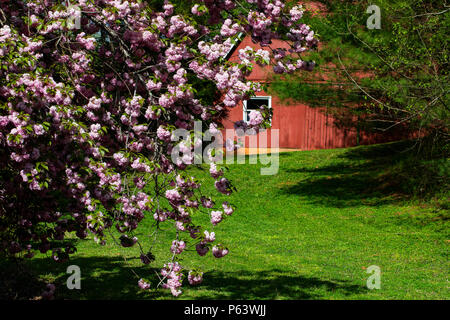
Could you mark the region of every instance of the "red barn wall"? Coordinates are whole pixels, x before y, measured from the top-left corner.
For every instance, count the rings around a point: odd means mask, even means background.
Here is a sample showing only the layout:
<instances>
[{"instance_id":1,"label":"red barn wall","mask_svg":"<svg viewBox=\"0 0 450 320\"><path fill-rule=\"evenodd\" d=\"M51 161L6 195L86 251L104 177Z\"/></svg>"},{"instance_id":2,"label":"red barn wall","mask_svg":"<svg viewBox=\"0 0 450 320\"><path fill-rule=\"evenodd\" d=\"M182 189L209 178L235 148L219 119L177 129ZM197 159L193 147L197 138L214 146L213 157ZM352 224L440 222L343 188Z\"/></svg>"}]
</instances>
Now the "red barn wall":
<instances>
[{"instance_id":1,"label":"red barn wall","mask_svg":"<svg viewBox=\"0 0 450 320\"><path fill-rule=\"evenodd\" d=\"M270 143L271 139L271 132L274 128L279 130L279 148L285 148L300 149L307 150L336 148L353 146L357 144L357 135L356 131L338 129L333 123L333 119L323 111L317 108L312 108L304 104L299 103L287 105L283 104L278 97L272 95L272 105L273 111L272 128L268 130L268 147L271 147ZM242 103L230 111L228 119L222 123L226 129L233 129L233 123L243 119L243 105ZM259 92L257 96L269 96L264 92ZM248 148L248 137L246 145Z\"/></svg>"},{"instance_id":2,"label":"red barn wall","mask_svg":"<svg viewBox=\"0 0 450 320\"><path fill-rule=\"evenodd\" d=\"M279 147L306 150L339 148L356 146L358 143L356 128L339 128L335 125L334 120L331 116L326 114L326 108L311 107L303 103L298 102L286 104L280 101L278 97L272 95L272 110L273 108L272 129L279 129ZM272 71L272 67L262 67L255 64L252 73L248 76L248 80L254 81L265 82L269 75ZM233 129L233 123L243 119L243 103L230 110L229 117L223 123L225 129ZM394 137L387 138L381 135L360 133L359 144L369 144L385 142L395 140ZM257 50L260 46L252 42L250 37L245 37L232 54L229 61L238 61L238 54L239 50L249 46ZM290 48L287 42L275 40L271 46L273 48ZM259 92L256 96L270 96L264 92ZM268 131L269 136L268 147L270 147L270 136L271 128ZM246 146L248 147L248 138L246 138Z\"/></svg>"}]
</instances>

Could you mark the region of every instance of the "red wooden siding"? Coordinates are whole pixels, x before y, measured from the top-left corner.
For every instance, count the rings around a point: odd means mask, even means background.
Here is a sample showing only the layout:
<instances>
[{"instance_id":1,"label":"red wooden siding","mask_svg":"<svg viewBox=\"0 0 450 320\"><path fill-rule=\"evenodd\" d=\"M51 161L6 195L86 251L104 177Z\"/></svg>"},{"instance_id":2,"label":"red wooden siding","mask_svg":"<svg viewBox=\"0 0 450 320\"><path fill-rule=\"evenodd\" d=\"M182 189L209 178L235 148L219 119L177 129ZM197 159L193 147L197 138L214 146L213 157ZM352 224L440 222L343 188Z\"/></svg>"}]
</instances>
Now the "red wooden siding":
<instances>
[{"instance_id":1,"label":"red wooden siding","mask_svg":"<svg viewBox=\"0 0 450 320\"><path fill-rule=\"evenodd\" d=\"M302 103L296 102L288 105L281 102L278 97L272 95L272 106L273 110L272 129L279 129L279 147L306 150L339 148L357 146L357 133L355 129L347 128L339 128L335 125L333 117L326 114L326 108L314 108ZM230 110L229 117L223 123L225 129L233 129L233 123L243 119L243 103ZM249 80L254 81L264 82L272 71L272 68L266 67L261 67L255 64L253 71L248 77ZM361 133L359 144L369 144L385 142L395 140L395 138L374 134L367 134ZM237 61L239 50L249 46L255 49L261 48L252 42L250 37L245 37L230 57L230 61ZM275 40L271 48L288 48L288 44L282 41ZM259 92L256 96L270 96L264 92ZM270 129L269 132L268 147L271 147L270 142ZM248 147L248 138L246 138L246 143Z\"/></svg>"},{"instance_id":2,"label":"red wooden siding","mask_svg":"<svg viewBox=\"0 0 450 320\"><path fill-rule=\"evenodd\" d=\"M334 126L333 119L322 110L316 108L312 108L304 104L284 105L276 96L272 96L272 106L273 110L272 129L268 129L268 147L271 147L270 140L270 131L273 129L279 129L279 148L287 148L309 150L318 149L347 147L356 145L356 132L349 130L342 130ZM234 121L243 120L243 105L242 104L230 110L229 119L223 122L225 129L233 129ZM267 96L265 92L260 92L257 96Z\"/></svg>"}]
</instances>

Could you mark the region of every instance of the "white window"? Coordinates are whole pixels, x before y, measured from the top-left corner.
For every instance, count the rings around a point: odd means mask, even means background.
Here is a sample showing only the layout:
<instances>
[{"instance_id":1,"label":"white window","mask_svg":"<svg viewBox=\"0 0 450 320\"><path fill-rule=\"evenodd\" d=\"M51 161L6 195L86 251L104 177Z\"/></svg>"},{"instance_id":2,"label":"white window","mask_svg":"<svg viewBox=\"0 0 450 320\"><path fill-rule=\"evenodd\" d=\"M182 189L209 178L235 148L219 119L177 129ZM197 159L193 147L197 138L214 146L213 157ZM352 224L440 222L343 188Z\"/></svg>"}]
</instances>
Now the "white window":
<instances>
[{"instance_id":1,"label":"white window","mask_svg":"<svg viewBox=\"0 0 450 320\"><path fill-rule=\"evenodd\" d=\"M243 120L248 123L250 119L249 116L251 111L255 110L259 110L263 106L267 106L270 108L272 107L271 102L272 99L271 96L259 96L257 97L253 97L248 100L245 100L243 106Z\"/></svg>"}]
</instances>

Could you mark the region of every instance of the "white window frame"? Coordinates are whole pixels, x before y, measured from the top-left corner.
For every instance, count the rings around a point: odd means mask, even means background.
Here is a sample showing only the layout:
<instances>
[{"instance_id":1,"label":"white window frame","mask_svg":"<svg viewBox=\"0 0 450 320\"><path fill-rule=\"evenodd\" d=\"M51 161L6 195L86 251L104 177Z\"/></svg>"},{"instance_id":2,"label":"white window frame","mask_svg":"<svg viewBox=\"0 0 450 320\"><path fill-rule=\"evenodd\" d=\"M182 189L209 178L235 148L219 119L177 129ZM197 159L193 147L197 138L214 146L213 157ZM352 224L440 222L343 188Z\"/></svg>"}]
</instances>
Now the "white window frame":
<instances>
[{"instance_id":1,"label":"white window frame","mask_svg":"<svg viewBox=\"0 0 450 320\"><path fill-rule=\"evenodd\" d=\"M249 100L268 100L268 106L271 110L272 106L272 96L253 96L255 97L251 97ZM243 103L243 119L245 123L248 123L247 118L247 102L248 100L244 100ZM272 120L271 118L271 122L272 124Z\"/></svg>"}]
</instances>

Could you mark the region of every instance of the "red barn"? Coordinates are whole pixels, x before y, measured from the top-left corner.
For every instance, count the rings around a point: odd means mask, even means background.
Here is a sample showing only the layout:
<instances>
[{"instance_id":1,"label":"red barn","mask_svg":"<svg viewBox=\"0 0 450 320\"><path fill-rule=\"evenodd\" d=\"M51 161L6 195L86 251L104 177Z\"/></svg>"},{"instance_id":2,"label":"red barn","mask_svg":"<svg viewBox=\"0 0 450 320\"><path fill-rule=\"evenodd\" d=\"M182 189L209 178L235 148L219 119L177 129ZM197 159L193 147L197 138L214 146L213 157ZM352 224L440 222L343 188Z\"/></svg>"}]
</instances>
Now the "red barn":
<instances>
[{"instance_id":1,"label":"red barn","mask_svg":"<svg viewBox=\"0 0 450 320\"><path fill-rule=\"evenodd\" d=\"M304 103L296 102L287 104L283 103L279 97L263 92L259 92L256 97L242 103L231 110L228 119L222 122L225 129L233 129L234 122L242 120L247 121L249 112L253 109L257 109L262 104L267 105L273 109L272 128L268 130L268 146L270 149L270 134L273 129L279 129L279 147L281 150L286 149L303 150L326 149L349 147L355 146L359 144L369 144L385 142L395 140L392 136L387 138L379 134L372 134L358 133L355 128L339 128L335 123L333 117L326 112L326 108L311 107ZM248 76L248 80L262 82L268 82L270 76L273 71L273 67L261 67L255 63L252 73ZM243 39L231 53L229 59L231 61L239 61L238 54L240 49L244 49L248 46L256 50L262 47L252 42L251 37L248 36ZM289 49L289 43L279 40L274 40L271 48L285 48ZM246 150L246 152L253 152L253 150ZM246 139L248 147L248 136Z\"/></svg>"}]
</instances>

